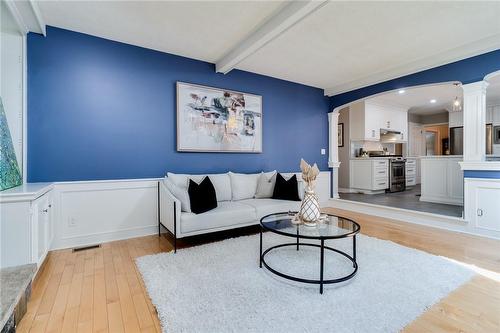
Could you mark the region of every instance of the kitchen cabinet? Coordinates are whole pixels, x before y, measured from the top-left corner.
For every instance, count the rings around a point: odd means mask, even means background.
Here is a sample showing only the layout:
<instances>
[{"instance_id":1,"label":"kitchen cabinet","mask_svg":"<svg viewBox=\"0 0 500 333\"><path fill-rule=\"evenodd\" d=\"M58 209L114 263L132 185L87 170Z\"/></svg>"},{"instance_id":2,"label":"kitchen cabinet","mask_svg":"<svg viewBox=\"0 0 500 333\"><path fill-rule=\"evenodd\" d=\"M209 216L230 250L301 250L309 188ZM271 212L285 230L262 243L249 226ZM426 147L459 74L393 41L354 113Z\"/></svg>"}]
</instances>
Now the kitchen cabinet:
<instances>
[{"instance_id":1,"label":"kitchen cabinet","mask_svg":"<svg viewBox=\"0 0 500 333\"><path fill-rule=\"evenodd\" d=\"M489 116L487 116L487 119L489 118L489 121L487 120L486 123L491 123L496 126L499 125L500 125L500 105L495 105L487 107L487 110L489 110Z\"/></svg>"},{"instance_id":2,"label":"kitchen cabinet","mask_svg":"<svg viewBox=\"0 0 500 333\"><path fill-rule=\"evenodd\" d=\"M350 139L356 141L380 141L380 129L384 129L401 132L401 137L400 141L407 141L408 128L407 115L407 109L387 104L381 104L368 101L361 101L350 106L349 116L350 132Z\"/></svg>"},{"instance_id":3,"label":"kitchen cabinet","mask_svg":"<svg viewBox=\"0 0 500 333\"><path fill-rule=\"evenodd\" d=\"M382 191L390 187L389 186L388 159L352 159L350 165L350 188L368 192L373 191Z\"/></svg>"},{"instance_id":4,"label":"kitchen cabinet","mask_svg":"<svg viewBox=\"0 0 500 333\"><path fill-rule=\"evenodd\" d=\"M420 201L433 202L438 203L458 205L463 205L463 173L460 167L459 162L463 161L462 157L450 156L426 156L421 158L421 194Z\"/></svg>"},{"instance_id":5,"label":"kitchen cabinet","mask_svg":"<svg viewBox=\"0 0 500 333\"><path fill-rule=\"evenodd\" d=\"M448 124L450 128L457 127L462 127L463 125L463 112L461 111L457 111L453 112L449 112L449 124Z\"/></svg>"},{"instance_id":6,"label":"kitchen cabinet","mask_svg":"<svg viewBox=\"0 0 500 333\"><path fill-rule=\"evenodd\" d=\"M54 235L53 192L50 186L45 186L34 185L36 191L28 194L20 192L23 190L16 191L16 188L4 191L0 197L0 226L2 231L1 235L1 252L0 268L22 265L32 263L36 263L38 267L43 263L50 249ZM22 185L23 189L30 191L33 186L29 185Z\"/></svg>"},{"instance_id":7,"label":"kitchen cabinet","mask_svg":"<svg viewBox=\"0 0 500 333\"><path fill-rule=\"evenodd\" d=\"M414 158L407 158L406 160L405 169L406 181L406 185L407 187L414 186L416 185L417 175L417 160Z\"/></svg>"}]
</instances>

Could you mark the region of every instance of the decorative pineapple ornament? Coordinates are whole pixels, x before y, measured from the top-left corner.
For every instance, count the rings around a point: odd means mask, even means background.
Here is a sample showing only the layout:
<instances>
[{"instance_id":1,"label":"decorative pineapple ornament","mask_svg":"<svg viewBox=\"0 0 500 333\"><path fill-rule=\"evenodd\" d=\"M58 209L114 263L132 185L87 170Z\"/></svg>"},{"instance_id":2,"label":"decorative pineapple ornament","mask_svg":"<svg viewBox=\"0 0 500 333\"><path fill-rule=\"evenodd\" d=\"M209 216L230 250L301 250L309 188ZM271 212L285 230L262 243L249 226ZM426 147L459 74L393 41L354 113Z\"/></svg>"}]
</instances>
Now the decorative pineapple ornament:
<instances>
[{"instance_id":1,"label":"decorative pineapple ornament","mask_svg":"<svg viewBox=\"0 0 500 333\"><path fill-rule=\"evenodd\" d=\"M320 171L315 163L312 167L302 159L301 160L300 166L302 173L302 178L306 184L304 196L301 205L299 213L300 219L308 226L315 226L320 217L320 210L319 199L314 190L316 178Z\"/></svg>"}]
</instances>

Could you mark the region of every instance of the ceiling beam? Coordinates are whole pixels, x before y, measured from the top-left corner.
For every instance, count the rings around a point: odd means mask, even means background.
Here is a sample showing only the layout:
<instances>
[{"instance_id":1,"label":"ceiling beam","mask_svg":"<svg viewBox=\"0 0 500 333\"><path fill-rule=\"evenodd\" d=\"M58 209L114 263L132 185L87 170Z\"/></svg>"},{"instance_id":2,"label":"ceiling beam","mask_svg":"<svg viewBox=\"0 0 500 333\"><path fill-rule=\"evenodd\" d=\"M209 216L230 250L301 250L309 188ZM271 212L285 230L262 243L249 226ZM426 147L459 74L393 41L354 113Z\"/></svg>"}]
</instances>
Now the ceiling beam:
<instances>
[{"instance_id":1,"label":"ceiling beam","mask_svg":"<svg viewBox=\"0 0 500 333\"><path fill-rule=\"evenodd\" d=\"M239 63L252 54L296 24L313 12L327 3L329 1L291 1L280 9L276 14L269 19L249 36L243 40L232 49L216 63L216 72L222 73L226 74L236 67Z\"/></svg>"},{"instance_id":2,"label":"ceiling beam","mask_svg":"<svg viewBox=\"0 0 500 333\"><path fill-rule=\"evenodd\" d=\"M46 37L46 26L40 11L37 3L33 0L25 1L5 0L6 5L10 12L14 18L22 34L25 35L29 32L33 32L42 34Z\"/></svg>"}]
</instances>

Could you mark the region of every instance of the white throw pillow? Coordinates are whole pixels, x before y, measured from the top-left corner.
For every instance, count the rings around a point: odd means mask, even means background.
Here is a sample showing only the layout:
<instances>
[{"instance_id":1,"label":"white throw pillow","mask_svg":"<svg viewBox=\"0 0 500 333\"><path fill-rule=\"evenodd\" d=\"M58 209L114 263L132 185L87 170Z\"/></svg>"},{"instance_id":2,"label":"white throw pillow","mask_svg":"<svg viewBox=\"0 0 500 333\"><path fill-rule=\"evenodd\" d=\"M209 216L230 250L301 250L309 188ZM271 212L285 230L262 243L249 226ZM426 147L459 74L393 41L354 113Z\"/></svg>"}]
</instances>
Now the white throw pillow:
<instances>
[{"instance_id":1,"label":"white throw pillow","mask_svg":"<svg viewBox=\"0 0 500 333\"><path fill-rule=\"evenodd\" d=\"M187 186L186 188L179 186L176 185L172 180L167 177L165 177L164 182L167 188L172 194L174 197L178 199L181 203L181 211L186 212L191 212L190 201L189 195L187 190Z\"/></svg>"},{"instance_id":2,"label":"white throw pillow","mask_svg":"<svg viewBox=\"0 0 500 333\"><path fill-rule=\"evenodd\" d=\"M226 174L211 174L207 175L210 179L216 191L217 201L231 201L232 197L231 183L229 174L225 173Z\"/></svg>"},{"instance_id":3,"label":"white throw pillow","mask_svg":"<svg viewBox=\"0 0 500 333\"><path fill-rule=\"evenodd\" d=\"M231 180L232 200L241 200L254 198L256 192L257 186L257 182L260 174L244 174L228 172Z\"/></svg>"},{"instance_id":4,"label":"white throw pillow","mask_svg":"<svg viewBox=\"0 0 500 333\"><path fill-rule=\"evenodd\" d=\"M262 172L259 176L257 186L255 197L255 198L259 199L260 198L271 198L273 195L273 193L276 181L277 174L276 171L266 173Z\"/></svg>"},{"instance_id":5,"label":"white throw pillow","mask_svg":"<svg viewBox=\"0 0 500 333\"><path fill-rule=\"evenodd\" d=\"M230 201L232 198L230 177L227 173L221 174L192 175L188 174L175 174L170 172L166 174L170 180L171 179L174 184L180 187L187 189L189 185L189 179L191 179L197 183L199 183L203 180L205 176L209 177L215 189L216 193L217 201Z\"/></svg>"}]
</instances>

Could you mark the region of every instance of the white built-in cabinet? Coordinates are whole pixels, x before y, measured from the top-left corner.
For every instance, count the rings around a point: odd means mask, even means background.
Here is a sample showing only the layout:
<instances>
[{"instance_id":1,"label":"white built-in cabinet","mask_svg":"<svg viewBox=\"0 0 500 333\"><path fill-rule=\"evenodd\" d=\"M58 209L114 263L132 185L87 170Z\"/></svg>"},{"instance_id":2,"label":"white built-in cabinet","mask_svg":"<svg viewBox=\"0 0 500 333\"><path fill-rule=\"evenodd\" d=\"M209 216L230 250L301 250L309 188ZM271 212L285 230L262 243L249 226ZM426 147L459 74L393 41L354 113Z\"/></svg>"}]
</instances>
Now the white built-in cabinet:
<instances>
[{"instance_id":1,"label":"white built-in cabinet","mask_svg":"<svg viewBox=\"0 0 500 333\"><path fill-rule=\"evenodd\" d=\"M35 198L22 197L16 198L16 196L11 197L7 200L3 200L0 204L1 241L0 248L0 268L21 265L31 263L35 263L39 266L43 263L51 246L54 235L53 197L52 191L48 191Z\"/></svg>"},{"instance_id":2,"label":"white built-in cabinet","mask_svg":"<svg viewBox=\"0 0 500 333\"><path fill-rule=\"evenodd\" d=\"M350 130L350 139L356 141L380 141L380 129L392 130L401 132L401 136L400 141L407 141L408 132L407 109L393 105L376 103L368 100L355 103L350 106L349 118Z\"/></svg>"},{"instance_id":3,"label":"white built-in cabinet","mask_svg":"<svg viewBox=\"0 0 500 333\"><path fill-rule=\"evenodd\" d=\"M54 231L54 227L52 209L52 198L51 191L33 201L31 205L31 214L32 236L33 251L32 255L34 262L41 264L44 260L49 250L53 239Z\"/></svg>"},{"instance_id":4,"label":"white built-in cabinet","mask_svg":"<svg viewBox=\"0 0 500 333\"><path fill-rule=\"evenodd\" d=\"M417 159L415 158L407 158L406 161L405 166L406 186L414 186L416 185L417 177Z\"/></svg>"},{"instance_id":5,"label":"white built-in cabinet","mask_svg":"<svg viewBox=\"0 0 500 333\"><path fill-rule=\"evenodd\" d=\"M350 165L350 188L368 192L386 190L389 186L388 159L352 159Z\"/></svg>"},{"instance_id":6,"label":"white built-in cabinet","mask_svg":"<svg viewBox=\"0 0 500 333\"><path fill-rule=\"evenodd\" d=\"M500 238L500 180L496 179L479 179L465 178L465 185L466 217L469 222L470 228L476 233L490 235L494 235Z\"/></svg>"}]
</instances>

